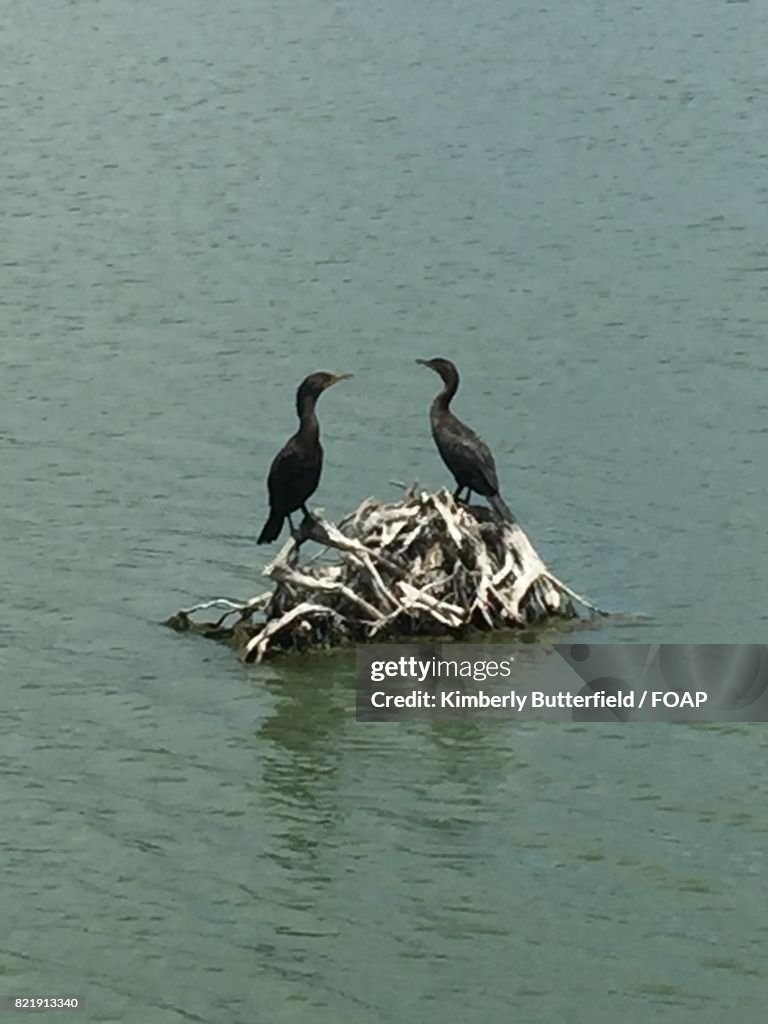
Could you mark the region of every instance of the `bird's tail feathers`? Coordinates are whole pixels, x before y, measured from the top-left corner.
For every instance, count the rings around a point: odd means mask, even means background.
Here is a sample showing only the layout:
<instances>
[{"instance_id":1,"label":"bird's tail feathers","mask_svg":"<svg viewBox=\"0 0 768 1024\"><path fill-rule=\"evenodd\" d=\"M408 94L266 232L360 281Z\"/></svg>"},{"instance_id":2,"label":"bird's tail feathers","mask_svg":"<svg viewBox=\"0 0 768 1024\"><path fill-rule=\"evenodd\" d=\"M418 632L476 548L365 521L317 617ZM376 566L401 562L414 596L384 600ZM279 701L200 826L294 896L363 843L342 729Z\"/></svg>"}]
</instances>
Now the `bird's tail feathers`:
<instances>
[{"instance_id":1,"label":"bird's tail feathers","mask_svg":"<svg viewBox=\"0 0 768 1024\"><path fill-rule=\"evenodd\" d=\"M511 523L515 523L516 521L514 516L509 508L498 493L489 497L489 503L499 517Z\"/></svg>"},{"instance_id":2,"label":"bird's tail feathers","mask_svg":"<svg viewBox=\"0 0 768 1024\"><path fill-rule=\"evenodd\" d=\"M257 543L260 544L269 543L277 539L282 529L285 517L282 513L272 510L269 517L258 538Z\"/></svg>"}]
</instances>

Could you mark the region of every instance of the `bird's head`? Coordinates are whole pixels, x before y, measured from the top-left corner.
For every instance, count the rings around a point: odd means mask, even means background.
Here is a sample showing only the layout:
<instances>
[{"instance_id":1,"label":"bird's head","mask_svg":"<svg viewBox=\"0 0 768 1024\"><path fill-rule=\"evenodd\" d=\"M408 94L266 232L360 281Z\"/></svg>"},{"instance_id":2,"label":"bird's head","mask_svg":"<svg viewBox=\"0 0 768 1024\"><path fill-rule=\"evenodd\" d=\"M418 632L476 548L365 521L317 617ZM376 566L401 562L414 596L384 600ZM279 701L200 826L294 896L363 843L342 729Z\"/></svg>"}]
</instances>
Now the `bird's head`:
<instances>
[{"instance_id":1,"label":"bird's head","mask_svg":"<svg viewBox=\"0 0 768 1024\"><path fill-rule=\"evenodd\" d=\"M437 373L446 384L451 384L458 381L458 372L455 365L449 360L441 357L436 357L429 359L417 359L416 362L431 369Z\"/></svg>"},{"instance_id":2,"label":"bird's head","mask_svg":"<svg viewBox=\"0 0 768 1024\"><path fill-rule=\"evenodd\" d=\"M353 374L345 374L337 375L325 372L317 372L306 377L297 390L297 407L300 411L304 402L308 399L316 400L322 392L340 381L352 378Z\"/></svg>"}]
</instances>

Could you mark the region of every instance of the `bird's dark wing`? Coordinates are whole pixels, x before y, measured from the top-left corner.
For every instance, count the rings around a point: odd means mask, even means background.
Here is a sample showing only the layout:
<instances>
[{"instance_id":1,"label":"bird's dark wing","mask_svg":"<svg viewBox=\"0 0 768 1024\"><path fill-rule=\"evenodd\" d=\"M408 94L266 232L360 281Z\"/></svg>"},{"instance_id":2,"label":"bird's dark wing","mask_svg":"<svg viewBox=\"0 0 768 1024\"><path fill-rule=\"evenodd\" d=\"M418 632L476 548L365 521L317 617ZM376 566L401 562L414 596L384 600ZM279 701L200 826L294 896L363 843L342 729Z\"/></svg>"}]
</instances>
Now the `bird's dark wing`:
<instances>
[{"instance_id":1,"label":"bird's dark wing","mask_svg":"<svg viewBox=\"0 0 768 1024\"><path fill-rule=\"evenodd\" d=\"M321 475L323 455L322 448L319 443L309 447L302 445L295 434L278 453L272 463L268 477L268 488L271 507L287 514L300 508L316 490Z\"/></svg>"},{"instance_id":2,"label":"bird's dark wing","mask_svg":"<svg viewBox=\"0 0 768 1024\"><path fill-rule=\"evenodd\" d=\"M450 413L433 421L433 433L436 444L446 464L460 485L468 486L477 493L487 495L498 493L499 488L496 468L493 456L487 444L473 430Z\"/></svg>"}]
</instances>

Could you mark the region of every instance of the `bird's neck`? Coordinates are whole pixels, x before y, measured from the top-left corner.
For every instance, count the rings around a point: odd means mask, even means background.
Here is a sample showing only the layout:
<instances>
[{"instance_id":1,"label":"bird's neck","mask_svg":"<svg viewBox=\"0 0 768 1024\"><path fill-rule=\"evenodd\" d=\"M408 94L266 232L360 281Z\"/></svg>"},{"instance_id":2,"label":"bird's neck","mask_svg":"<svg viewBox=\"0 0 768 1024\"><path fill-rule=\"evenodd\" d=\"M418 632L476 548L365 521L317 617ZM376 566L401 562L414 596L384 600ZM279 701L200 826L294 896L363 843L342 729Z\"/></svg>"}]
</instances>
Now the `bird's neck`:
<instances>
[{"instance_id":1,"label":"bird's neck","mask_svg":"<svg viewBox=\"0 0 768 1024\"><path fill-rule=\"evenodd\" d=\"M443 388L433 401L432 406L433 413L445 413L450 411L450 403L455 395L458 388L458 378L453 378L444 382Z\"/></svg>"},{"instance_id":2,"label":"bird's neck","mask_svg":"<svg viewBox=\"0 0 768 1024\"><path fill-rule=\"evenodd\" d=\"M315 411L316 397L306 397L301 400L297 407L300 424L298 434L298 436L302 441L310 443L316 442L319 438L319 423Z\"/></svg>"}]
</instances>

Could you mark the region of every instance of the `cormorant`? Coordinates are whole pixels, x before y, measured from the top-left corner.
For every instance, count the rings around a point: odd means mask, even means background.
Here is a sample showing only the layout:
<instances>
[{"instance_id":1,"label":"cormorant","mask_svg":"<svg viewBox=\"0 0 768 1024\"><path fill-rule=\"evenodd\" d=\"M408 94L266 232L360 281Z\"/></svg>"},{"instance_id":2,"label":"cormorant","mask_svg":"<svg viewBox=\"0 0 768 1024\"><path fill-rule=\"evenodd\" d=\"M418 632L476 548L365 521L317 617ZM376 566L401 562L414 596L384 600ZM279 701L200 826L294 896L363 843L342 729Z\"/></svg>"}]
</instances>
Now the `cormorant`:
<instances>
[{"instance_id":1,"label":"cormorant","mask_svg":"<svg viewBox=\"0 0 768 1024\"><path fill-rule=\"evenodd\" d=\"M444 461L458 483L453 497L458 501L463 490L467 490L467 502L473 491L488 498L490 504L500 517L514 523L514 517L500 495L496 468L493 456L486 443L470 428L456 417L450 410L450 403L456 393L459 383L459 374L454 364L446 359L438 357L426 360L417 358L416 362L436 371L444 382L444 387L431 403L430 418L433 438Z\"/></svg>"},{"instance_id":2,"label":"cormorant","mask_svg":"<svg viewBox=\"0 0 768 1024\"><path fill-rule=\"evenodd\" d=\"M351 378L351 374L334 375L326 372L316 372L305 378L296 391L296 407L300 423L298 431L289 439L273 460L268 477L270 515L258 538L257 544L268 543L279 537L286 516L293 531L290 514L300 508L309 517L305 503L317 488L322 470L323 451L319 438L319 425L315 412L315 405L322 392L339 381Z\"/></svg>"}]
</instances>

